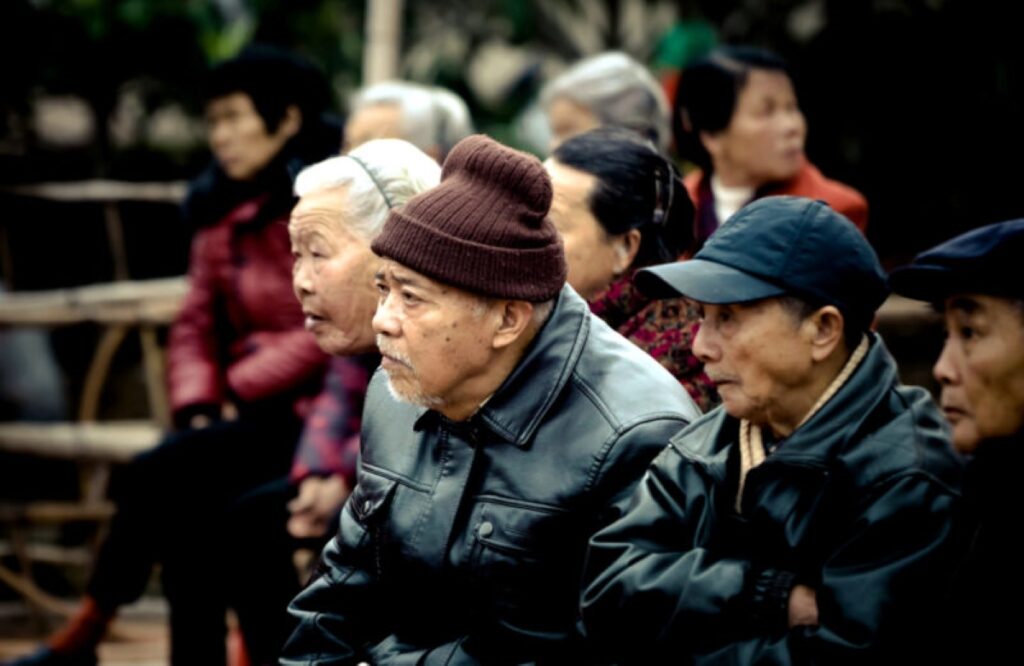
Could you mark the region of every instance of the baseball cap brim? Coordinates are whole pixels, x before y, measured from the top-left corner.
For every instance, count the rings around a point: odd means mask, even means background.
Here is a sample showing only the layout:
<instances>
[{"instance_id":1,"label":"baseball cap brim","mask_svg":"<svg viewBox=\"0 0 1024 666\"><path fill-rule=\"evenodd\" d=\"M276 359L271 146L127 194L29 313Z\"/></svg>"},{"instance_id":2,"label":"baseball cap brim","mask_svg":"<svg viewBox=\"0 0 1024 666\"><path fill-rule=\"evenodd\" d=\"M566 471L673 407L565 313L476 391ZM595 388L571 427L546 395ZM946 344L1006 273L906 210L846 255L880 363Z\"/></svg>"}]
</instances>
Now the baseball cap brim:
<instances>
[{"instance_id":1,"label":"baseball cap brim","mask_svg":"<svg viewBox=\"0 0 1024 666\"><path fill-rule=\"evenodd\" d=\"M724 264L695 258L690 260L646 268L637 272L635 283L642 293L653 298L670 298L682 296L704 303L719 304L747 302L786 294L786 289Z\"/></svg>"}]
</instances>

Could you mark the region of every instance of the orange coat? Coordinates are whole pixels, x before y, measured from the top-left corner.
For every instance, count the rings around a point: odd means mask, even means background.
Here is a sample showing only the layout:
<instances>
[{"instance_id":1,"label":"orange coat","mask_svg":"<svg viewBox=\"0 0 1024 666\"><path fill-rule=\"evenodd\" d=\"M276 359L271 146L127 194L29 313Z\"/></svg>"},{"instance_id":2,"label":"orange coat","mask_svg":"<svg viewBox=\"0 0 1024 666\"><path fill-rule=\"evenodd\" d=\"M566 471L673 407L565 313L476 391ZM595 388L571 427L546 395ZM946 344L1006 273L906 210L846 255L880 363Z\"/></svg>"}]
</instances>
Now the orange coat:
<instances>
[{"instance_id":1,"label":"orange coat","mask_svg":"<svg viewBox=\"0 0 1024 666\"><path fill-rule=\"evenodd\" d=\"M790 181L761 188L754 194L754 199L772 195L789 195L800 196L824 201L835 210L850 219L862 232L866 232L868 213L868 205L864 196L856 190L844 184L826 177L812 164L805 160L798 174ZM702 171L696 171L685 177L684 182L696 208L695 221L695 235L701 245L720 224L715 214L709 180Z\"/></svg>"}]
</instances>

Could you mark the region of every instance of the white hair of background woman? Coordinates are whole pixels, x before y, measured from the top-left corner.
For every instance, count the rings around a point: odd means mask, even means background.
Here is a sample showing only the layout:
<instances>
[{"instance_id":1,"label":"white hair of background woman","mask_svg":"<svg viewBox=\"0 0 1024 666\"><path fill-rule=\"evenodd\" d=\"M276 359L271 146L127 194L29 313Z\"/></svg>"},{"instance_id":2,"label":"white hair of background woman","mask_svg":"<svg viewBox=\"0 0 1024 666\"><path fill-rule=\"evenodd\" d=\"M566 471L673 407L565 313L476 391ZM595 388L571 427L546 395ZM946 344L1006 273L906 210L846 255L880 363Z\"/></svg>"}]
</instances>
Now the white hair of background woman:
<instances>
[{"instance_id":1,"label":"white hair of background woman","mask_svg":"<svg viewBox=\"0 0 1024 666\"><path fill-rule=\"evenodd\" d=\"M294 193L299 197L323 190L341 187L348 188L345 220L350 230L368 242L378 234L386 221L391 208L403 205L412 197L439 184L441 170L437 162L411 143L398 139L377 139L366 142L343 156L333 157L308 167L299 173L294 185Z\"/></svg>"},{"instance_id":2,"label":"white hair of background woman","mask_svg":"<svg viewBox=\"0 0 1024 666\"><path fill-rule=\"evenodd\" d=\"M670 139L670 107L663 89L646 67L625 53L613 51L580 60L543 87L540 97L542 105L546 110L556 98L565 97L588 109L605 125L615 125L635 130L647 136L663 151L668 150Z\"/></svg>"},{"instance_id":3,"label":"white hair of background woman","mask_svg":"<svg viewBox=\"0 0 1024 666\"><path fill-rule=\"evenodd\" d=\"M458 95L444 88L427 86L412 82L395 80L378 83L362 89L352 98L349 111L353 113L364 107L381 104L398 106L402 138L426 151L437 149L440 153L439 160L443 160L448 151L460 140L473 133L473 126L467 105Z\"/></svg>"},{"instance_id":4,"label":"white hair of background woman","mask_svg":"<svg viewBox=\"0 0 1024 666\"><path fill-rule=\"evenodd\" d=\"M474 133L474 128L468 107L462 98L455 93L440 86L432 88L437 116L438 124L436 131L437 142L440 149L442 161L455 144Z\"/></svg>"}]
</instances>

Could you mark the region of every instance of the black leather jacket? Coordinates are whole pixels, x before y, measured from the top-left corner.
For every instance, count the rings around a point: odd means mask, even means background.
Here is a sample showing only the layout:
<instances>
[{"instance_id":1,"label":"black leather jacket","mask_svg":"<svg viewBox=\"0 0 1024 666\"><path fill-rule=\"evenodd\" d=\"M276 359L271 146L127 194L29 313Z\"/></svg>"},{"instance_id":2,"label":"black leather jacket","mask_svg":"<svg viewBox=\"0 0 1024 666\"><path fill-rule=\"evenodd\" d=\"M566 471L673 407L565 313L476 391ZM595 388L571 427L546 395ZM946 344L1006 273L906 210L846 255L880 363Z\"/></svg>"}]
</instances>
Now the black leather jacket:
<instances>
[{"instance_id":1,"label":"black leather jacket","mask_svg":"<svg viewBox=\"0 0 1024 666\"><path fill-rule=\"evenodd\" d=\"M1024 624L1024 613L1018 603L1024 596L1024 574L1021 569L1022 551L1019 532L1024 500L1019 487L1021 471L1024 467L1024 432L1008 438L983 441L968 463L964 491L966 502L966 538L969 548L960 566L943 613L944 621L940 628L944 640L937 641L931 663L996 664L1015 661L1019 649L1018 632Z\"/></svg>"},{"instance_id":2,"label":"black leather jacket","mask_svg":"<svg viewBox=\"0 0 1024 666\"><path fill-rule=\"evenodd\" d=\"M301 622L285 648L281 664L351 664L365 660L375 664L586 663L577 624L582 565L588 537L619 515L645 469L673 434L700 415L688 394L661 366L590 313L585 302L566 287L550 317L512 374L474 417L454 423L435 412L398 402L390 396L380 371L371 382L364 413L362 461L356 486L342 513L339 533L322 554L323 573L295 599L290 610Z\"/></svg>"},{"instance_id":3,"label":"black leather jacket","mask_svg":"<svg viewBox=\"0 0 1024 666\"><path fill-rule=\"evenodd\" d=\"M592 539L582 613L587 634L619 662L679 664L803 664L890 663L922 646L929 610L934 609L951 577L959 542L952 520L959 505L960 465L951 448L941 415L924 389L899 386L895 363L877 336L872 336L872 348L848 382L815 416L786 439L765 462L748 473L739 515L734 508L738 482L738 421L718 408L675 437L645 477L627 514ZM789 591L798 582L816 589L820 625L786 628Z\"/></svg>"}]
</instances>

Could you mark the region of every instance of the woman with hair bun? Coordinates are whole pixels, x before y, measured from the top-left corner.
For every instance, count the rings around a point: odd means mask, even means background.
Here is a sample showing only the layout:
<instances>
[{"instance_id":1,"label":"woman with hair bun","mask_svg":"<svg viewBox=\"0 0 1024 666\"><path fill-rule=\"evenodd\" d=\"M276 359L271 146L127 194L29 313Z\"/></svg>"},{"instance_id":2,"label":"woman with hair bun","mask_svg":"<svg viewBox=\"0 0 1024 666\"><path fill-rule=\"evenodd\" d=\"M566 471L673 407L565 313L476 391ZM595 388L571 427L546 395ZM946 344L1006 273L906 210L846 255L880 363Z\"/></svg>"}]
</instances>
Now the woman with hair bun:
<instances>
[{"instance_id":1,"label":"woman with hair bun","mask_svg":"<svg viewBox=\"0 0 1024 666\"><path fill-rule=\"evenodd\" d=\"M717 393L691 349L699 318L695 307L684 299L650 300L633 287L632 276L639 268L674 261L691 248L694 207L673 163L648 140L631 130L604 126L572 137L560 144L545 164L552 178L553 198L550 217L564 240L570 285L590 303L592 312L657 360L679 380L704 411L717 403Z\"/></svg>"}]
</instances>

